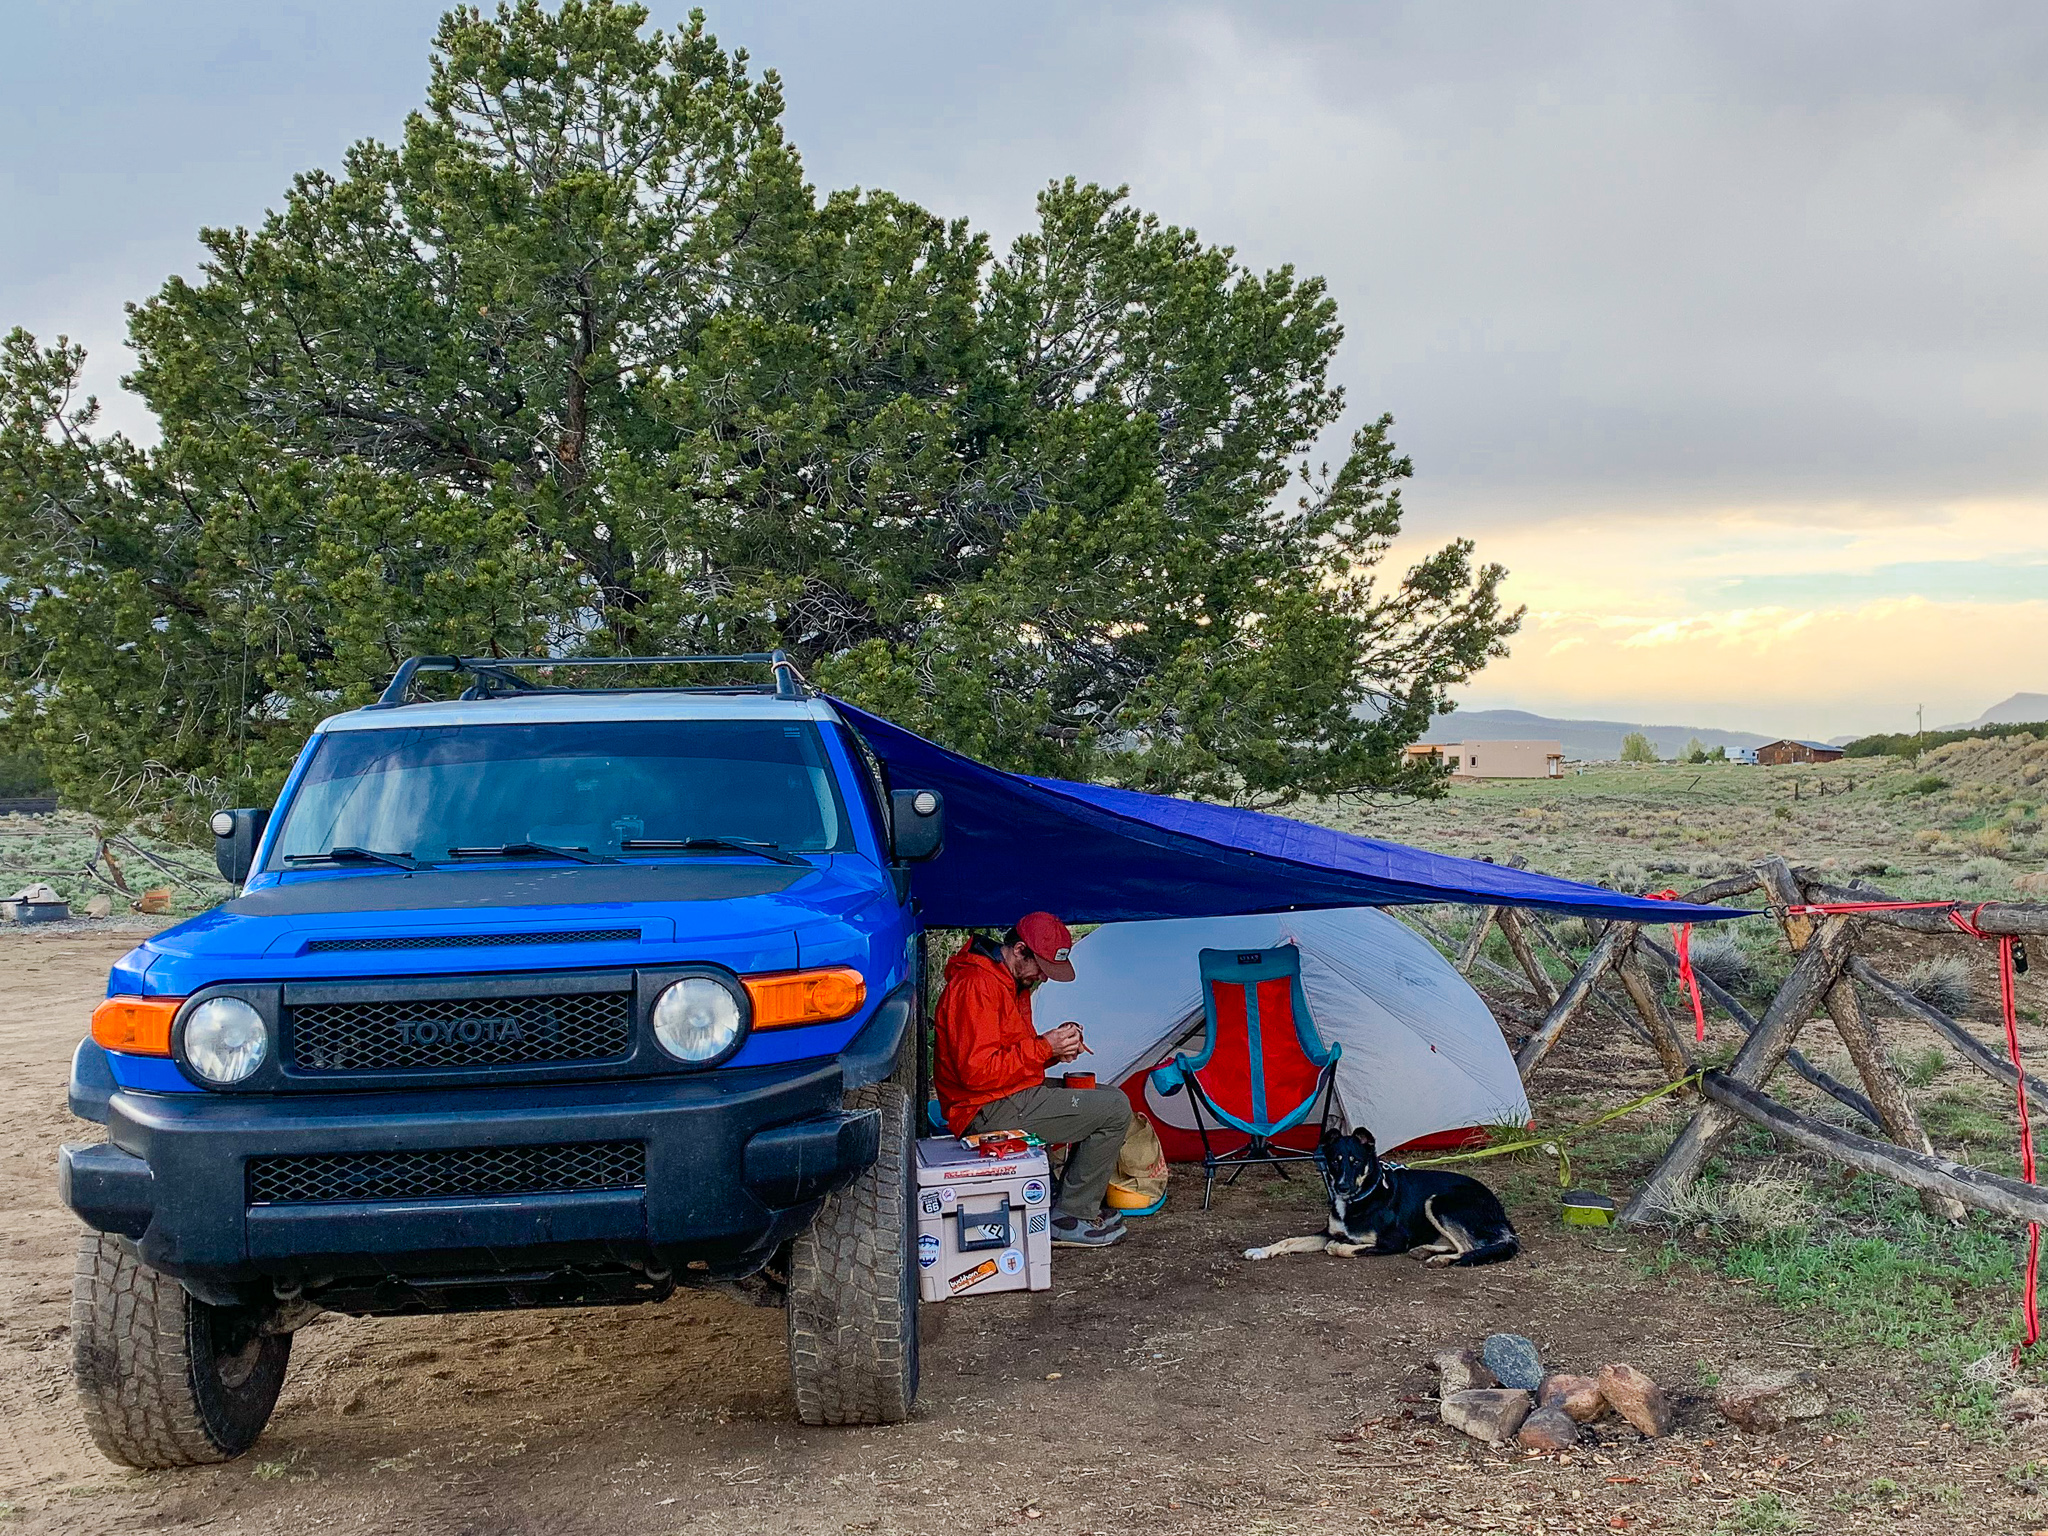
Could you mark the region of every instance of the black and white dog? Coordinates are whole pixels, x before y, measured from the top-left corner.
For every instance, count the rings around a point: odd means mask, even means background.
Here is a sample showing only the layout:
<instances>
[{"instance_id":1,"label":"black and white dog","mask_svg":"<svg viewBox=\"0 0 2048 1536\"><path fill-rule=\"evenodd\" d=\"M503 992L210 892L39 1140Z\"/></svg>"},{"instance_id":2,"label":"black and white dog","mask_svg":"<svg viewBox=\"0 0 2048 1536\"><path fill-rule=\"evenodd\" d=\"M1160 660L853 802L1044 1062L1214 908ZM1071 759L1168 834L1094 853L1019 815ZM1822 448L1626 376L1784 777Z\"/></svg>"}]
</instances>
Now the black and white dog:
<instances>
[{"instance_id":1,"label":"black and white dog","mask_svg":"<svg viewBox=\"0 0 2048 1536\"><path fill-rule=\"evenodd\" d=\"M1473 1266L1509 1260L1519 1252L1519 1240L1498 1198L1482 1183L1466 1175L1432 1170L1410 1170L1380 1161L1371 1132L1361 1129L1348 1135L1328 1128L1319 1144L1331 1203L1326 1235L1288 1238L1245 1250L1244 1258L1258 1260L1298 1253L1324 1252L1339 1257L1408 1254L1433 1265Z\"/></svg>"}]
</instances>

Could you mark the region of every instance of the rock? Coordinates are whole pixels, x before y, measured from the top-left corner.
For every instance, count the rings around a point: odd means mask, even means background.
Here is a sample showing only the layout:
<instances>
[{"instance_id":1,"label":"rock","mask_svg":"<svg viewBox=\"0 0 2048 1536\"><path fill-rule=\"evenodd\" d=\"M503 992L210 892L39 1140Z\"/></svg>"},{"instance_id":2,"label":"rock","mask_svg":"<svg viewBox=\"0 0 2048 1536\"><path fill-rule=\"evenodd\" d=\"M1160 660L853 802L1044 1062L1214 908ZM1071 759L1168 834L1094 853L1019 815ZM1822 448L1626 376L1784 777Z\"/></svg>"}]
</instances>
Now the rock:
<instances>
[{"instance_id":1,"label":"rock","mask_svg":"<svg viewBox=\"0 0 2048 1536\"><path fill-rule=\"evenodd\" d=\"M84 909L84 916L93 919L104 919L110 917L112 912L112 898L103 893L90 898Z\"/></svg>"},{"instance_id":2,"label":"rock","mask_svg":"<svg viewBox=\"0 0 2048 1536\"><path fill-rule=\"evenodd\" d=\"M2007 1421L2013 1425L2048 1419L2048 1393L2037 1387L2020 1386L2001 1398L2000 1407Z\"/></svg>"},{"instance_id":3,"label":"rock","mask_svg":"<svg viewBox=\"0 0 2048 1536\"><path fill-rule=\"evenodd\" d=\"M1745 1430L1768 1433L1782 1429L1788 1423L1821 1417L1828 1409L1828 1398L1816 1371L1806 1368L1761 1372L1740 1366L1732 1367L1716 1388L1715 1407L1732 1423Z\"/></svg>"},{"instance_id":4,"label":"rock","mask_svg":"<svg viewBox=\"0 0 2048 1536\"><path fill-rule=\"evenodd\" d=\"M1545 1378L1538 1391L1538 1407L1559 1409L1577 1423L1590 1423L1600 1418L1608 1407L1597 1378L1578 1375L1554 1374Z\"/></svg>"},{"instance_id":5,"label":"rock","mask_svg":"<svg viewBox=\"0 0 2048 1536\"><path fill-rule=\"evenodd\" d=\"M1500 1383L1472 1348L1439 1351L1433 1358L1432 1366L1441 1378L1440 1397L1459 1392L1499 1387Z\"/></svg>"},{"instance_id":6,"label":"rock","mask_svg":"<svg viewBox=\"0 0 2048 1536\"><path fill-rule=\"evenodd\" d=\"M1519 1389L1493 1388L1468 1390L1446 1395L1440 1403L1440 1416L1445 1424L1473 1438L1495 1444L1503 1443L1513 1437L1530 1413L1531 1395Z\"/></svg>"},{"instance_id":7,"label":"rock","mask_svg":"<svg viewBox=\"0 0 2048 1536\"><path fill-rule=\"evenodd\" d=\"M1597 1379L1601 1394L1609 1406L1646 1437L1661 1437L1673 1428L1674 1416L1670 1404L1654 1380L1646 1374L1627 1364L1608 1364L1601 1368Z\"/></svg>"},{"instance_id":8,"label":"rock","mask_svg":"<svg viewBox=\"0 0 2048 1536\"><path fill-rule=\"evenodd\" d=\"M1524 1420L1517 1434L1517 1442L1525 1448L1547 1451L1565 1451L1575 1446L1579 1438L1578 1424L1562 1409L1554 1407L1539 1407Z\"/></svg>"},{"instance_id":9,"label":"rock","mask_svg":"<svg viewBox=\"0 0 2048 1536\"><path fill-rule=\"evenodd\" d=\"M1531 1341L1522 1336L1504 1333L1487 1336L1482 1347L1482 1357L1485 1364L1503 1386L1534 1392L1541 1384L1544 1374L1539 1353Z\"/></svg>"}]
</instances>

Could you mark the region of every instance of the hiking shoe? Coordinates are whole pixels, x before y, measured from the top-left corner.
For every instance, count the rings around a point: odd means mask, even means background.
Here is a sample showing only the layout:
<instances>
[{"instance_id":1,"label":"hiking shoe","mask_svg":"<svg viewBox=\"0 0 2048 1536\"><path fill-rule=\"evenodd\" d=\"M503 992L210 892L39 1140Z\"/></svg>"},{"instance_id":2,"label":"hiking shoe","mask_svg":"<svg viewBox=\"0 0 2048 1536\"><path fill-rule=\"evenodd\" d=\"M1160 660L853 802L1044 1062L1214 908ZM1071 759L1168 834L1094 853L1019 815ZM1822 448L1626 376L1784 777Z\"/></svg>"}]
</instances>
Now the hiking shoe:
<instances>
[{"instance_id":1,"label":"hiking shoe","mask_svg":"<svg viewBox=\"0 0 2048 1536\"><path fill-rule=\"evenodd\" d=\"M1055 1215L1051 1224L1051 1241L1054 1246L1075 1246L1097 1248L1113 1245L1127 1235L1127 1229L1120 1224L1112 1224L1098 1219L1090 1220L1064 1215Z\"/></svg>"}]
</instances>

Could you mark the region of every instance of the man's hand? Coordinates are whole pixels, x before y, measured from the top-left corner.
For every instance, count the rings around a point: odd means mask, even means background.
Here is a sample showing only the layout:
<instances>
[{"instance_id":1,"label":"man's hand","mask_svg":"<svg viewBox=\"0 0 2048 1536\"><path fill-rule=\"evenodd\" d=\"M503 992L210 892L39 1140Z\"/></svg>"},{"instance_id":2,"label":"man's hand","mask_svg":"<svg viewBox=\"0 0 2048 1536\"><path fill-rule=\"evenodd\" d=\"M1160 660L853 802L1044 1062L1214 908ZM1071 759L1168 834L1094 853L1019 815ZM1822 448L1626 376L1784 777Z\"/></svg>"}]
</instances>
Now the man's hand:
<instances>
[{"instance_id":1,"label":"man's hand","mask_svg":"<svg viewBox=\"0 0 2048 1536\"><path fill-rule=\"evenodd\" d=\"M1077 1023L1066 1022L1039 1036L1047 1047L1054 1061L1062 1064L1073 1061L1081 1054L1084 1043L1081 1027Z\"/></svg>"}]
</instances>

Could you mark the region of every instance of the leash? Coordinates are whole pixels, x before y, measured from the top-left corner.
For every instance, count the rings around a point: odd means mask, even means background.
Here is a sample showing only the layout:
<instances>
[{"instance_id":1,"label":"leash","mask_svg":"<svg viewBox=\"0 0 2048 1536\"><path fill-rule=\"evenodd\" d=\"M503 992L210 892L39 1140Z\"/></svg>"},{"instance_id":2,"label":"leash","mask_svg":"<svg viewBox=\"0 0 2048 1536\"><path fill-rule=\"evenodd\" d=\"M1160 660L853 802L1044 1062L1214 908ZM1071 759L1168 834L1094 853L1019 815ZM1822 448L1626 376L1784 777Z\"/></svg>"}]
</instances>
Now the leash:
<instances>
[{"instance_id":1,"label":"leash","mask_svg":"<svg viewBox=\"0 0 2048 1536\"><path fill-rule=\"evenodd\" d=\"M1568 1188L1570 1183L1570 1162L1566 1148L1568 1144L1592 1130L1700 1081L1704 1072L1696 1072L1665 1085L1652 1092L1606 1111L1594 1118L1566 1128L1556 1134L1534 1137L1474 1150L1402 1162L1395 1167L1428 1167L1475 1161L1536 1148L1548 1151L1558 1159L1560 1188Z\"/></svg>"}]
</instances>

